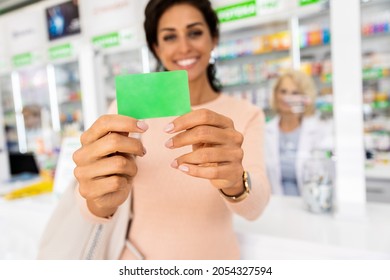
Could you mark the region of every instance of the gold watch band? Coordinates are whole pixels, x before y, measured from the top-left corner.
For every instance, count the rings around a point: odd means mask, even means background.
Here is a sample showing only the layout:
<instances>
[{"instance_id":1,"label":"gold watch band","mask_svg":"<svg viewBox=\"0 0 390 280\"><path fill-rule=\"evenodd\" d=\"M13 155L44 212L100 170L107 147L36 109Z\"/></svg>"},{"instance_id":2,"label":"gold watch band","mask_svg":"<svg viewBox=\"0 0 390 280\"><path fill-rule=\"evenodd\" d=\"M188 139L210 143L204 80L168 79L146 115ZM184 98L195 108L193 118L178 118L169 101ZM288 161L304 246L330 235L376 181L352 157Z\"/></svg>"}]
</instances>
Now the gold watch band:
<instances>
[{"instance_id":1,"label":"gold watch band","mask_svg":"<svg viewBox=\"0 0 390 280\"><path fill-rule=\"evenodd\" d=\"M251 190L251 184L249 174L248 172L244 171L242 177L242 181L244 186L244 190L242 193L233 196L225 194L222 190L223 189L219 189L219 191L225 199L229 201L230 202L236 203L241 201L245 199L247 197Z\"/></svg>"}]
</instances>

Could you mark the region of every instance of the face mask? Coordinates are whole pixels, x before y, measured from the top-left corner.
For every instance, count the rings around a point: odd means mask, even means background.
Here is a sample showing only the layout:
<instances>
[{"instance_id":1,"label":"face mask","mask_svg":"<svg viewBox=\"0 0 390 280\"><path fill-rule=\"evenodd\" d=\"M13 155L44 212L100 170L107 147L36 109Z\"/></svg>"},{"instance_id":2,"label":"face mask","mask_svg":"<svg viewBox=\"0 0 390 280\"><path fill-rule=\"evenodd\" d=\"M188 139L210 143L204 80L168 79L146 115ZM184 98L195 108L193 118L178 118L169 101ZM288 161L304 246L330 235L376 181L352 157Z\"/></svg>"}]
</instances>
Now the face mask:
<instances>
[{"instance_id":1,"label":"face mask","mask_svg":"<svg viewBox=\"0 0 390 280\"><path fill-rule=\"evenodd\" d=\"M295 95L291 95L289 96L285 96L282 98L285 103L290 107L292 112L295 114L299 114L304 112L305 110L305 106L306 106L311 103L311 102L310 98L305 96L299 95L293 96Z\"/></svg>"}]
</instances>

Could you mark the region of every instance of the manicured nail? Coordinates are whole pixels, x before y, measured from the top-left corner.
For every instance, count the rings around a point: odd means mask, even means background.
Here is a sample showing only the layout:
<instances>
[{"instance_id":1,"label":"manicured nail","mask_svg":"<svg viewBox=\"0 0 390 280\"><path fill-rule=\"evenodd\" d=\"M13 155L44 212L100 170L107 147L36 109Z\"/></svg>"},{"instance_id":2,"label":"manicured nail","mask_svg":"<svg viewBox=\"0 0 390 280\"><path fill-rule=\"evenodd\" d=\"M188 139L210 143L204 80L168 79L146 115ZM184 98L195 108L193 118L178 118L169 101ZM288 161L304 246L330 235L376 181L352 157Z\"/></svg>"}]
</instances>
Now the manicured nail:
<instances>
[{"instance_id":1,"label":"manicured nail","mask_svg":"<svg viewBox=\"0 0 390 280\"><path fill-rule=\"evenodd\" d=\"M174 124L173 123L169 123L165 128L164 131L167 132L171 132L174 128Z\"/></svg>"},{"instance_id":2,"label":"manicured nail","mask_svg":"<svg viewBox=\"0 0 390 280\"><path fill-rule=\"evenodd\" d=\"M137 127L144 131L145 131L149 128L147 124L143 121L137 121Z\"/></svg>"},{"instance_id":3,"label":"manicured nail","mask_svg":"<svg viewBox=\"0 0 390 280\"><path fill-rule=\"evenodd\" d=\"M175 161L172 161L171 166L173 168L177 168L178 167L178 163L177 160L173 160Z\"/></svg>"},{"instance_id":4,"label":"manicured nail","mask_svg":"<svg viewBox=\"0 0 390 280\"><path fill-rule=\"evenodd\" d=\"M181 165L177 168L180 170L184 172L188 172L189 171L189 167L185 165Z\"/></svg>"},{"instance_id":5,"label":"manicured nail","mask_svg":"<svg viewBox=\"0 0 390 280\"><path fill-rule=\"evenodd\" d=\"M141 139L141 135L143 134L139 133L137 133L133 132L129 134L129 137L136 139Z\"/></svg>"},{"instance_id":6,"label":"manicured nail","mask_svg":"<svg viewBox=\"0 0 390 280\"><path fill-rule=\"evenodd\" d=\"M173 146L173 141L171 137L169 140L165 142L165 146L168 148L172 148Z\"/></svg>"}]
</instances>

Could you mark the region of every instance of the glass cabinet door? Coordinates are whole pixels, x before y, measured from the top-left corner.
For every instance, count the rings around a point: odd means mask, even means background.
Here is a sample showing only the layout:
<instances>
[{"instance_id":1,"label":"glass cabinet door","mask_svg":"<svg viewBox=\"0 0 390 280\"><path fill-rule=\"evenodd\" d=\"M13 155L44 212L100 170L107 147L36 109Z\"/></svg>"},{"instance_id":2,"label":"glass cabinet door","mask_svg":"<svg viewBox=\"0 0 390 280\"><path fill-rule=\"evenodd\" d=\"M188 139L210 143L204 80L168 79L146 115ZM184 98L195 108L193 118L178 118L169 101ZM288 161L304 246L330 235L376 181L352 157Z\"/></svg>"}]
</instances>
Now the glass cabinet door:
<instances>
[{"instance_id":1,"label":"glass cabinet door","mask_svg":"<svg viewBox=\"0 0 390 280\"><path fill-rule=\"evenodd\" d=\"M55 79L55 85L57 97L61 132L62 136L74 136L80 133L84 129L83 124L83 120L81 96L79 69L79 63L76 61L54 65Z\"/></svg>"},{"instance_id":2,"label":"glass cabinet door","mask_svg":"<svg viewBox=\"0 0 390 280\"><path fill-rule=\"evenodd\" d=\"M14 100L12 90L12 82L11 75L4 75L0 77L0 84L1 104L3 113L5 136L6 144L8 152L19 152L18 135L16 117L15 111Z\"/></svg>"},{"instance_id":3,"label":"glass cabinet door","mask_svg":"<svg viewBox=\"0 0 390 280\"><path fill-rule=\"evenodd\" d=\"M103 60L104 68L103 78L104 80L104 94L106 98L106 103L108 107L116 97L115 84L115 76L119 75L139 73L143 73L145 68L143 64L142 51L141 47L137 49L107 54L105 55Z\"/></svg>"},{"instance_id":4,"label":"glass cabinet door","mask_svg":"<svg viewBox=\"0 0 390 280\"><path fill-rule=\"evenodd\" d=\"M48 77L46 67L41 67L25 69L13 73L13 89L16 111L16 117L18 121L19 147L21 152L33 152L38 155L52 152L55 147L56 137L56 133L53 129L53 122L51 100L49 93Z\"/></svg>"}]
</instances>

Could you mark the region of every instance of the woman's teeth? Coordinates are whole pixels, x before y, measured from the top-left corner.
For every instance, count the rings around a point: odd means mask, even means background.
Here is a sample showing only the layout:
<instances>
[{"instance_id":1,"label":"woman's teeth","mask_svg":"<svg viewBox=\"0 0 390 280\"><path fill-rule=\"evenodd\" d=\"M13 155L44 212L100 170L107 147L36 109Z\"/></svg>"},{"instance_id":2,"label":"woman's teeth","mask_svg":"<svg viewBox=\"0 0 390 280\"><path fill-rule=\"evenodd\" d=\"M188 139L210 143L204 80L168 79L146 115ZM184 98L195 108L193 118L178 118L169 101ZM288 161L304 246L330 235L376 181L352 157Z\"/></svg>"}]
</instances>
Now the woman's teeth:
<instances>
[{"instance_id":1,"label":"woman's teeth","mask_svg":"<svg viewBox=\"0 0 390 280\"><path fill-rule=\"evenodd\" d=\"M192 59L190 59L178 60L177 63L179 66L187 66L192 64L195 63L196 59L194 58Z\"/></svg>"}]
</instances>

